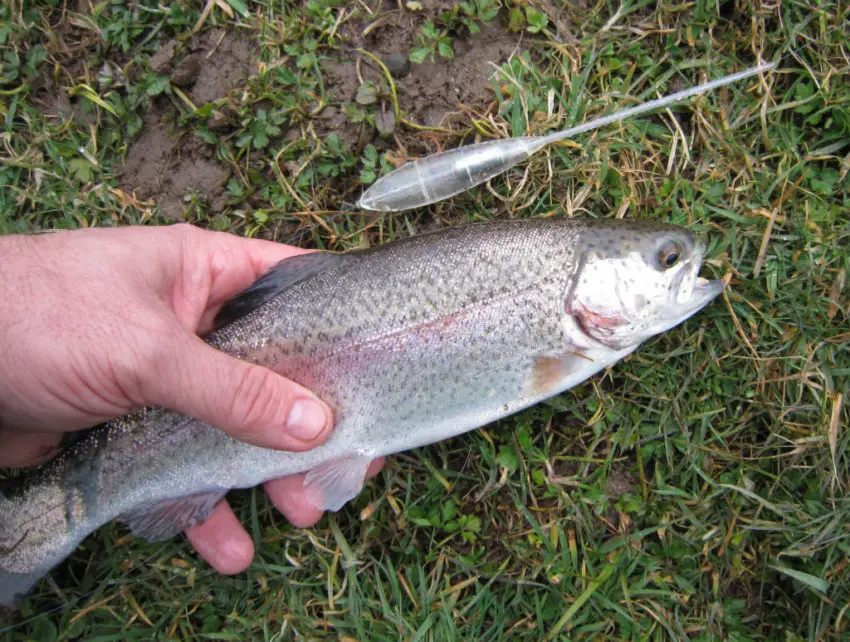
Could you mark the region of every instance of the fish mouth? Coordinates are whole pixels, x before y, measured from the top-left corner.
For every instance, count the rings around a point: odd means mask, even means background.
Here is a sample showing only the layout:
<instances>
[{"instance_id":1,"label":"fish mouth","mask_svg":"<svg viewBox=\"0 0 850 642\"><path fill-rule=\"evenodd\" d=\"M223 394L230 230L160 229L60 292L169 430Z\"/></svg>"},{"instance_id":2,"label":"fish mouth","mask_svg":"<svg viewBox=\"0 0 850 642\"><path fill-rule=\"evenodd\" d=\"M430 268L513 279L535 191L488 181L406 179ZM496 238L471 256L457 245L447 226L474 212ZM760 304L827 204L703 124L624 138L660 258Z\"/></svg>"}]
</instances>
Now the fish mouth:
<instances>
[{"instance_id":1,"label":"fish mouth","mask_svg":"<svg viewBox=\"0 0 850 642\"><path fill-rule=\"evenodd\" d=\"M720 280L710 280L700 276L697 276L695 280L692 294L692 298L702 298L709 302L721 293L724 289L724 283Z\"/></svg>"},{"instance_id":2,"label":"fish mouth","mask_svg":"<svg viewBox=\"0 0 850 642\"><path fill-rule=\"evenodd\" d=\"M681 323L701 310L705 307L724 290L725 284L720 280L710 280L698 275L703 265L703 259L705 252L705 245L700 241L696 241L691 262L679 275L677 286L677 293L671 311L671 317L675 318L675 324Z\"/></svg>"},{"instance_id":3,"label":"fish mouth","mask_svg":"<svg viewBox=\"0 0 850 642\"><path fill-rule=\"evenodd\" d=\"M723 292L725 286L722 280L710 280L694 274L691 287L686 289L680 290L680 294L678 302L678 322L681 322L698 312L707 305L715 298Z\"/></svg>"},{"instance_id":4,"label":"fish mouth","mask_svg":"<svg viewBox=\"0 0 850 642\"><path fill-rule=\"evenodd\" d=\"M719 280L710 280L698 275L702 267L706 249L704 242L700 240L696 240L694 245L691 264L681 274L678 286L677 303L684 308L685 318L704 307L724 290L724 283Z\"/></svg>"}]
</instances>

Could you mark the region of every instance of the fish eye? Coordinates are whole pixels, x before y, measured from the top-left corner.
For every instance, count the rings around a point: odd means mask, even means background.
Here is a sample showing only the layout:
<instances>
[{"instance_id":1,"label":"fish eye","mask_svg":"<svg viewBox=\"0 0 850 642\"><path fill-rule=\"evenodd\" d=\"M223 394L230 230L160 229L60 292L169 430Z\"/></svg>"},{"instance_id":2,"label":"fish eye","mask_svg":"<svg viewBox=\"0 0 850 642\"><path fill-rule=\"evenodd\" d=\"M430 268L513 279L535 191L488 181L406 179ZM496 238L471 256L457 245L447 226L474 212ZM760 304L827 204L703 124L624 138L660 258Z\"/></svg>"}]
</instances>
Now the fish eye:
<instances>
[{"instance_id":1,"label":"fish eye","mask_svg":"<svg viewBox=\"0 0 850 642\"><path fill-rule=\"evenodd\" d=\"M660 264L664 269L668 269L674 267L680 260L682 253L682 248L680 244L673 241L671 241L662 246L658 253L658 260Z\"/></svg>"}]
</instances>

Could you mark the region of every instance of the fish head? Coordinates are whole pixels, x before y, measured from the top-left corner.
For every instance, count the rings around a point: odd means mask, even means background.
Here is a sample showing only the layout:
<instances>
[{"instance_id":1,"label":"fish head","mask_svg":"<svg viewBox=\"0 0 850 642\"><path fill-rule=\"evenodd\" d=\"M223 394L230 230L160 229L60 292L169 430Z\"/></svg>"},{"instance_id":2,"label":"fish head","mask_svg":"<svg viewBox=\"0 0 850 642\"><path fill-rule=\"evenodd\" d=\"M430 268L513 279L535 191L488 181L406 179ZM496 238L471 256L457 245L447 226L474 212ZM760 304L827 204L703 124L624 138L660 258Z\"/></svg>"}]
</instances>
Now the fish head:
<instances>
[{"instance_id":1,"label":"fish head","mask_svg":"<svg viewBox=\"0 0 850 642\"><path fill-rule=\"evenodd\" d=\"M704 307L723 291L723 282L707 280L698 276L705 252L705 245L687 230L676 226L661 224L617 221L617 225L603 223L592 225L582 233L579 245L579 267L567 300L567 313L573 317L585 334L609 347L619 350L634 346L681 323Z\"/></svg>"}]
</instances>

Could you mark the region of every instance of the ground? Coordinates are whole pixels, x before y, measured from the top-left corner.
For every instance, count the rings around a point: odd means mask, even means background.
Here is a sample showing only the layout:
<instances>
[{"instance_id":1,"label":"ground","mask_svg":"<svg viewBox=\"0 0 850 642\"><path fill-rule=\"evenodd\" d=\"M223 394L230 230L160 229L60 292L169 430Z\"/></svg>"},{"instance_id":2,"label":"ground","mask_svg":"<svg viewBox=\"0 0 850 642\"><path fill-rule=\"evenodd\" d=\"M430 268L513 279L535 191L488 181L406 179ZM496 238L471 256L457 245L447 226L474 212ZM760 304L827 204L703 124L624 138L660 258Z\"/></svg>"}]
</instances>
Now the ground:
<instances>
[{"instance_id":1,"label":"ground","mask_svg":"<svg viewBox=\"0 0 850 642\"><path fill-rule=\"evenodd\" d=\"M234 501L260 552L250 571L233 578L218 577L179 537L160 546L141 543L116 524L100 529L36 590L0 634L0 640L197 638L426 639L844 640L848 637L850 485L847 386L850 375L847 272L850 268L850 62L847 8L840 3L698 3L412 2L143 2L14 2L0 9L0 234L73 227L190 222L201 226L317 248L346 250L463 222L508 217L583 216L664 220L687 226L709 239L705 276L725 279L728 292L697 317L646 344L630 358L564 395L472 434L395 457L351 505L308 530L288 526L259 492L234 493ZM555 131L602 114L750 66L761 60L777 61L776 71L551 147L487 184L427 208L387 215L350 209L369 182L412 158L478 141Z\"/></svg>"}]
</instances>

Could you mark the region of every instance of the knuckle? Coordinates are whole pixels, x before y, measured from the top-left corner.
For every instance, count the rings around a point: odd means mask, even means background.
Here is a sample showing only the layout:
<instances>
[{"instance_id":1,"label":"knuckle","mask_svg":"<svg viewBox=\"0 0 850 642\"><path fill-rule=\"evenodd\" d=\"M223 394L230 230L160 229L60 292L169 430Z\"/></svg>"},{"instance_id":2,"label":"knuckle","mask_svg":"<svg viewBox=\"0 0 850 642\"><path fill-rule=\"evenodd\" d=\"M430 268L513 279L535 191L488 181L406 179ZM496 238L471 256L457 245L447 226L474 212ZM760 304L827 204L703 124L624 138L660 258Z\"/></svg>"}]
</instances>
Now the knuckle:
<instances>
[{"instance_id":1,"label":"knuckle","mask_svg":"<svg viewBox=\"0 0 850 642\"><path fill-rule=\"evenodd\" d=\"M206 232L202 229L189 223L178 223L167 227L166 231L169 244L179 249L184 255L189 256L203 246L204 239Z\"/></svg>"},{"instance_id":2,"label":"knuckle","mask_svg":"<svg viewBox=\"0 0 850 642\"><path fill-rule=\"evenodd\" d=\"M253 366L244 370L235 388L233 401L229 415L236 426L251 431L260 431L272 425L277 421L282 425L283 421L282 412L285 400L281 394L280 387L275 380L275 375L270 371L258 366Z\"/></svg>"},{"instance_id":3,"label":"knuckle","mask_svg":"<svg viewBox=\"0 0 850 642\"><path fill-rule=\"evenodd\" d=\"M186 377L187 351L185 347L185 338L180 330L165 323L151 323L132 334L123 347L123 355L116 374L123 381L127 381L129 389L138 391L139 402L143 404L167 405L173 409L173 405L180 400L175 396L182 387Z\"/></svg>"},{"instance_id":4,"label":"knuckle","mask_svg":"<svg viewBox=\"0 0 850 642\"><path fill-rule=\"evenodd\" d=\"M170 226L170 230L176 234L182 237L186 237L190 238L197 235L200 231L197 227L189 223L182 222Z\"/></svg>"}]
</instances>

